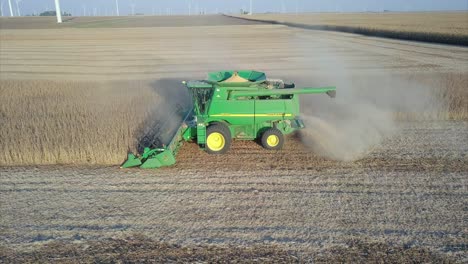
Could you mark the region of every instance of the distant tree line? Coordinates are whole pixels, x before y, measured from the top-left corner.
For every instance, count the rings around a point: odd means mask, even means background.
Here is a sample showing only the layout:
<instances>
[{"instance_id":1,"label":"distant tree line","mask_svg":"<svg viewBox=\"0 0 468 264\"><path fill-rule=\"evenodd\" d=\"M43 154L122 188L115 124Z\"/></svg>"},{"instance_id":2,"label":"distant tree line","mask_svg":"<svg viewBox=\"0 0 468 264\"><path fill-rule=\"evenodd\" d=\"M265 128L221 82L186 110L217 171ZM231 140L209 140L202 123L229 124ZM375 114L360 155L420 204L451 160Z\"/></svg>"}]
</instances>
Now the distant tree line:
<instances>
[{"instance_id":1,"label":"distant tree line","mask_svg":"<svg viewBox=\"0 0 468 264\"><path fill-rule=\"evenodd\" d=\"M40 12L39 16L56 16L56 11L46 11L41 13ZM71 13L63 12L62 11L62 16L71 16Z\"/></svg>"}]
</instances>

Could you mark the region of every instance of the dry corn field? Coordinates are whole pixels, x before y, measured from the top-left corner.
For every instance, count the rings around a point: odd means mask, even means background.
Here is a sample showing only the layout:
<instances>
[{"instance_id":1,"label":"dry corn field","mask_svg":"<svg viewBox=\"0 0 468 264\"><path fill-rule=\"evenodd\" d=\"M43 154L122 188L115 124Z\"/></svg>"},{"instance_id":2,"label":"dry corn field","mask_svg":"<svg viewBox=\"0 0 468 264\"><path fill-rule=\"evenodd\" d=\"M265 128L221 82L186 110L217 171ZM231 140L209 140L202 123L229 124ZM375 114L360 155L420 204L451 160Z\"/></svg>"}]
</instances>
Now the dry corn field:
<instances>
[{"instance_id":1,"label":"dry corn field","mask_svg":"<svg viewBox=\"0 0 468 264\"><path fill-rule=\"evenodd\" d=\"M403 263L412 262L459 263L468 262L468 227L466 219L468 160L468 51L467 47L425 43L275 25L221 16L173 17L74 18L59 26L49 18L0 18L0 262L143 262L219 262L225 260L244 262L297 262L338 263L374 262ZM308 129L288 137L282 151L267 151L255 142L235 141L227 155L208 155L194 143L186 143L178 153L176 166L156 170L118 169L119 165L149 127L156 127L160 133L175 122L166 120L189 104L190 98L180 81L205 78L206 72L224 69L253 69L266 72L268 76L293 81L299 86L337 85L337 99L316 95L301 97L302 111ZM434 32L465 36L467 30L458 13L436 15L427 23ZM387 15L363 15L361 21L348 16L320 14L320 20L338 24L351 19L358 25L379 23L394 31L395 24L389 25ZM395 14L412 30L425 31L427 14ZM298 23L315 21L316 16L262 15L255 18Z\"/></svg>"}]
</instances>

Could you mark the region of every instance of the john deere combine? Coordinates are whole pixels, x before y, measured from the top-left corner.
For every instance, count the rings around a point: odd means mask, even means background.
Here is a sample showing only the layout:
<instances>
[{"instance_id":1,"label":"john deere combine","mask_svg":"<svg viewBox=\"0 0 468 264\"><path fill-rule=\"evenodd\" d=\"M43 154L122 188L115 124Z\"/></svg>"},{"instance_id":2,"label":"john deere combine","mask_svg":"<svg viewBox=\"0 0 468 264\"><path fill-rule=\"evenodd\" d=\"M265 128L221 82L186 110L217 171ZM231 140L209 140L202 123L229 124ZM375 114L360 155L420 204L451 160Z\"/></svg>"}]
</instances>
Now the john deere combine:
<instances>
[{"instance_id":1,"label":"john deere combine","mask_svg":"<svg viewBox=\"0 0 468 264\"><path fill-rule=\"evenodd\" d=\"M207 80L183 82L190 92L193 102L193 109L184 114L183 122L169 142L158 147L151 146L145 147L140 155L128 154L128 159L121 167L126 168L138 166L142 168L157 168L174 164L176 155L183 141L192 141L211 154L223 154L229 150L232 140L259 140L265 149L274 150L281 149L284 143L284 136L305 127L299 116L299 94L327 93L331 98L335 96L335 87L309 88L295 88L295 84L286 84L280 80L269 80L264 73L255 71L223 71L209 73Z\"/></svg>"}]
</instances>

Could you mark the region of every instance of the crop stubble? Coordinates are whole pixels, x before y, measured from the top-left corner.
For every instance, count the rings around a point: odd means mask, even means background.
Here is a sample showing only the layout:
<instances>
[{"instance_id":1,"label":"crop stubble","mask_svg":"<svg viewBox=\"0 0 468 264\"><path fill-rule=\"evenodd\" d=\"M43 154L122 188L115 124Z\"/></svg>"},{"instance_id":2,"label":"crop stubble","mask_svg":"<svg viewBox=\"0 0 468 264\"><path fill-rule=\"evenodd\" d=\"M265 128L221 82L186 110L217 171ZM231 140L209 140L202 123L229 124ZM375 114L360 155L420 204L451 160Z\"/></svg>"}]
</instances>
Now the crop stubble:
<instances>
[{"instance_id":1,"label":"crop stubble","mask_svg":"<svg viewBox=\"0 0 468 264\"><path fill-rule=\"evenodd\" d=\"M64 31L0 30L2 41L0 49L0 116L2 123L0 130L0 165L54 164L59 163L90 164L118 164L124 159L127 149L134 147L138 132L148 124L178 107L168 102L181 96L171 85L153 80L175 76L177 80L201 77L209 70L221 68L256 68L276 77L322 78L326 73L320 65L329 62L328 57L319 55L325 46L335 54L341 54L356 84L363 84L362 92L383 92L377 85L381 71L426 85L446 107L435 116L421 119L423 113L394 112L398 118L417 122L402 123L398 134L369 152L366 158L353 162L338 162L317 157L294 137L289 137L285 151L267 152L254 142L235 142L231 153L221 156L209 156L192 143L184 145L175 166L157 171L119 170L115 167L4 167L0 169L1 189L2 240L16 247L55 240L77 241L99 239L125 234L142 233L154 239L180 244L203 243L274 243L306 252L359 239L389 244L425 247L463 259L466 250L463 205L466 199L467 143L465 138L467 110L466 99L467 75L464 49L440 46L370 39L338 33L314 33L277 26L206 27L206 32L218 36L216 44L208 37L188 29L135 29L132 34L118 28L103 32L92 29L73 29L60 41L56 40ZM297 36L306 46L290 45ZM318 56L302 56L313 48ZM317 41L299 37L306 34ZM259 42L269 45L259 50ZM135 41L131 41L126 34L131 34Z\"/></svg>"},{"instance_id":2,"label":"crop stubble","mask_svg":"<svg viewBox=\"0 0 468 264\"><path fill-rule=\"evenodd\" d=\"M451 44L468 46L468 20L466 11L459 12L437 12L399 13L395 12L379 13L320 13L286 14L256 14L252 16L239 16L242 18L251 21L263 21L269 23L277 23L299 27L318 30L325 30L345 32L361 34L372 36L387 37L391 38Z\"/></svg>"},{"instance_id":3,"label":"crop stubble","mask_svg":"<svg viewBox=\"0 0 468 264\"><path fill-rule=\"evenodd\" d=\"M310 253L355 241L371 241L393 245L404 245L408 248L421 247L461 259L466 251L463 206L466 197L467 143L462 130L466 123L444 122L403 123L399 134L384 143L385 147L374 149L366 158L356 162L339 162L327 160L313 155L295 137L289 137L286 150L277 152L266 152L255 142L237 142L229 154L221 156L209 156L192 143L184 145L177 164L173 167L157 170L120 170L115 167L50 167L3 168L2 173L0 194L3 201L15 201L1 205L2 225L7 227L2 233L2 241L20 248L55 240L70 241L90 241L139 233L157 241L186 245L205 243L240 245L262 243ZM440 140L441 132L452 141Z\"/></svg>"}]
</instances>

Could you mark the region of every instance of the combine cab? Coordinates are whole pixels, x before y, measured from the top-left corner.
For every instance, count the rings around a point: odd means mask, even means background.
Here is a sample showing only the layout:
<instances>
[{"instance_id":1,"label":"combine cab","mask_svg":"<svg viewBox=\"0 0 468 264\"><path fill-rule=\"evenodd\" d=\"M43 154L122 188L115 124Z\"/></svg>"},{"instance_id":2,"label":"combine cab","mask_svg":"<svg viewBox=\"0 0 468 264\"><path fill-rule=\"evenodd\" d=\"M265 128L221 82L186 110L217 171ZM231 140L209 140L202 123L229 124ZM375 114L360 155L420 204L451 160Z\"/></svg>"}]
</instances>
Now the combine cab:
<instances>
[{"instance_id":1,"label":"combine cab","mask_svg":"<svg viewBox=\"0 0 468 264\"><path fill-rule=\"evenodd\" d=\"M184 115L183 122L168 144L157 148L145 148L141 155L129 154L127 160L121 167L126 168L138 166L142 168L157 168L174 164L176 155L183 141L192 141L211 154L223 154L229 150L232 140L254 140L259 139L263 147L270 150L280 150L284 143L284 136L305 127L299 116L299 94L327 93L330 97L335 97L335 87L310 88L295 88L295 84L286 84L280 80L268 80L263 72L251 71L224 71L209 73L207 80L183 82L190 92L193 102L193 109Z\"/></svg>"}]
</instances>

